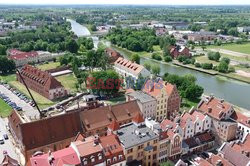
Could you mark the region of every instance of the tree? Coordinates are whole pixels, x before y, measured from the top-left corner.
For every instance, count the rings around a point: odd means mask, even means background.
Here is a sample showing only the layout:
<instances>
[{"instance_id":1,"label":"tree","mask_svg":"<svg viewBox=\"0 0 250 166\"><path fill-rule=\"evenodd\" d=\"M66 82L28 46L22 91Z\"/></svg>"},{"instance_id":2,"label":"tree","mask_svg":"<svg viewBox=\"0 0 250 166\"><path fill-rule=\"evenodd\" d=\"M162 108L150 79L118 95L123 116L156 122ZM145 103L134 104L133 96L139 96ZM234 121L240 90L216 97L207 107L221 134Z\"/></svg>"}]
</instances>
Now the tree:
<instances>
[{"instance_id":1,"label":"tree","mask_svg":"<svg viewBox=\"0 0 250 166\"><path fill-rule=\"evenodd\" d=\"M221 60L221 62L224 62L228 64L229 66L230 62L230 59L226 57L223 57Z\"/></svg>"},{"instance_id":2,"label":"tree","mask_svg":"<svg viewBox=\"0 0 250 166\"><path fill-rule=\"evenodd\" d=\"M160 74L160 66L156 65L153 65L152 68L152 73L156 76Z\"/></svg>"},{"instance_id":3,"label":"tree","mask_svg":"<svg viewBox=\"0 0 250 166\"><path fill-rule=\"evenodd\" d=\"M218 66L217 68L219 72L225 73L229 72L228 71L229 66L228 65L225 61L221 61Z\"/></svg>"},{"instance_id":4,"label":"tree","mask_svg":"<svg viewBox=\"0 0 250 166\"><path fill-rule=\"evenodd\" d=\"M158 53L154 53L151 55L152 59L154 59L160 61L162 60L162 58L160 54Z\"/></svg>"},{"instance_id":5,"label":"tree","mask_svg":"<svg viewBox=\"0 0 250 166\"><path fill-rule=\"evenodd\" d=\"M205 47L207 46L203 45L201 46L203 51L207 48Z\"/></svg>"},{"instance_id":6,"label":"tree","mask_svg":"<svg viewBox=\"0 0 250 166\"><path fill-rule=\"evenodd\" d=\"M68 39L65 44L65 46L66 50L67 50L72 53L77 53L78 49L78 46L75 40L71 39Z\"/></svg>"},{"instance_id":7,"label":"tree","mask_svg":"<svg viewBox=\"0 0 250 166\"><path fill-rule=\"evenodd\" d=\"M97 28L95 24L92 24L90 27L91 31L97 31Z\"/></svg>"},{"instance_id":8,"label":"tree","mask_svg":"<svg viewBox=\"0 0 250 166\"><path fill-rule=\"evenodd\" d=\"M201 96L203 93L204 89L200 86L195 84L191 84L191 85L187 87L185 94L186 95L184 96L190 100L194 101L196 98L197 100L197 96Z\"/></svg>"},{"instance_id":9,"label":"tree","mask_svg":"<svg viewBox=\"0 0 250 166\"><path fill-rule=\"evenodd\" d=\"M219 52L210 52L212 51L208 52L208 58L209 60L213 60L218 62L221 56Z\"/></svg>"},{"instance_id":10,"label":"tree","mask_svg":"<svg viewBox=\"0 0 250 166\"><path fill-rule=\"evenodd\" d=\"M133 54L131 58L131 61L136 63L139 64L140 64L140 56L137 54Z\"/></svg>"},{"instance_id":11,"label":"tree","mask_svg":"<svg viewBox=\"0 0 250 166\"><path fill-rule=\"evenodd\" d=\"M6 55L7 47L4 45L0 44L0 55Z\"/></svg>"},{"instance_id":12,"label":"tree","mask_svg":"<svg viewBox=\"0 0 250 166\"><path fill-rule=\"evenodd\" d=\"M16 68L15 64L13 60L9 60L6 56L0 56L0 71L2 74L6 74L10 72L13 72Z\"/></svg>"},{"instance_id":13,"label":"tree","mask_svg":"<svg viewBox=\"0 0 250 166\"><path fill-rule=\"evenodd\" d=\"M151 71L151 64L149 62L145 62L143 66L149 71Z\"/></svg>"}]
</instances>

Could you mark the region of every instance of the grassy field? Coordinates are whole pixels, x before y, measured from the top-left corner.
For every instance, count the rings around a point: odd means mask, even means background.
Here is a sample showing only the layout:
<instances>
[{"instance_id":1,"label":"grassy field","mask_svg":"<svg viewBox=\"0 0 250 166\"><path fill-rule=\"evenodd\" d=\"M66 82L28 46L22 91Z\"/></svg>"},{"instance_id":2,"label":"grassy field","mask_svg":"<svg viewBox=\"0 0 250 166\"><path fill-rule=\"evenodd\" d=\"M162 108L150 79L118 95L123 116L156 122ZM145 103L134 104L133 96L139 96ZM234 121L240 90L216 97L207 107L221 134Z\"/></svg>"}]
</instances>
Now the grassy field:
<instances>
[{"instance_id":1,"label":"grassy field","mask_svg":"<svg viewBox=\"0 0 250 166\"><path fill-rule=\"evenodd\" d=\"M77 92L77 90L75 86L75 85L77 82L77 80L75 76L73 75L75 74L68 74L66 75L55 77L57 80L61 82L64 87L68 90L70 90L71 93L73 93Z\"/></svg>"},{"instance_id":2,"label":"grassy field","mask_svg":"<svg viewBox=\"0 0 250 166\"><path fill-rule=\"evenodd\" d=\"M127 101L126 100L126 99L125 95L122 96L110 99L105 101L105 103L113 105Z\"/></svg>"},{"instance_id":3,"label":"grassy field","mask_svg":"<svg viewBox=\"0 0 250 166\"><path fill-rule=\"evenodd\" d=\"M199 56L195 58L197 62L202 63L212 63L214 65L218 65L218 62L210 60L209 60L207 56Z\"/></svg>"},{"instance_id":4,"label":"grassy field","mask_svg":"<svg viewBox=\"0 0 250 166\"><path fill-rule=\"evenodd\" d=\"M12 108L8 105L1 99L0 100L0 117L6 117L10 115Z\"/></svg>"},{"instance_id":5,"label":"grassy field","mask_svg":"<svg viewBox=\"0 0 250 166\"><path fill-rule=\"evenodd\" d=\"M217 48L229 50L242 53L249 54L250 54L250 43L247 43L243 44L227 44L219 46L207 46L208 50L210 48Z\"/></svg>"},{"instance_id":6,"label":"grassy field","mask_svg":"<svg viewBox=\"0 0 250 166\"><path fill-rule=\"evenodd\" d=\"M50 62L47 64L42 64L35 66L38 68L42 70L47 70L56 68L60 66L60 62Z\"/></svg>"},{"instance_id":7,"label":"grassy field","mask_svg":"<svg viewBox=\"0 0 250 166\"><path fill-rule=\"evenodd\" d=\"M50 106L54 104L55 103L50 100L42 96L36 92L32 90L31 91L31 92L34 98L37 103L41 108L45 108ZM24 85L16 81L13 81L9 82L10 85L14 87L27 96L30 97L30 96L27 90Z\"/></svg>"},{"instance_id":8,"label":"grassy field","mask_svg":"<svg viewBox=\"0 0 250 166\"><path fill-rule=\"evenodd\" d=\"M0 75L0 80L6 82L15 81L16 79L16 74L10 74L8 75Z\"/></svg>"}]
</instances>

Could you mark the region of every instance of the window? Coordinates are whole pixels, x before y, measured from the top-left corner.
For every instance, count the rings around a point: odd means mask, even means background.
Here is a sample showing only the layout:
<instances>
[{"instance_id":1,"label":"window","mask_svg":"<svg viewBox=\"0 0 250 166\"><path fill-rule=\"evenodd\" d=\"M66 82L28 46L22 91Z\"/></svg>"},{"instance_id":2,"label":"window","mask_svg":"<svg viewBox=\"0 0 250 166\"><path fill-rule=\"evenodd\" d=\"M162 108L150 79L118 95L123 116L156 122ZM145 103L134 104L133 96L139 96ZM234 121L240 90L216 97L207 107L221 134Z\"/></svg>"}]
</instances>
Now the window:
<instances>
[{"instance_id":1,"label":"window","mask_svg":"<svg viewBox=\"0 0 250 166\"><path fill-rule=\"evenodd\" d=\"M153 155L153 160L157 159L156 158L156 154Z\"/></svg>"},{"instance_id":2,"label":"window","mask_svg":"<svg viewBox=\"0 0 250 166\"><path fill-rule=\"evenodd\" d=\"M123 158L122 155L119 155L119 160L121 160Z\"/></svg>"},{"instance_id":3,"label":"window","mask_svg":"<svg viewBox=\"0 0 250 166\"><path fill-rule=\"evenodd\" d=\"M111 159L108 159L107 162L109 165L111 163Z\"/></svg>"},{"instance_id":4,"label":"window","mask_svg":"<svg viewBox=\"0 0 250 166\"><path fill-rule=\"evenodd\" d=\"M154 146L153 149L153 151L157 151L157 146Z\"/></svg>"},{"instance_id":5,"label":"window","mask_svg":"<svg viewBox=\"0 0 250 166\"><path fill-rule=\"evenodd\" d=\"M117 158L115 157L113 157L113 162L116 162Z\"/></svg>"},{"instance_id":6,"label":"window","mask_svg":"<svg viewBox=\"0 0 250 166\"><path fill-rule=\"evenodd\" d=\"M101 160L102 160L102 156L100 152L98 155L98 159Z\"/></svg>"},{"instance_id":7,"label":"window","mask_svg":"<svg viewBox=\"0 0 250 166\"><path fill-rule=\"evenodd\" d=\"M95 162L95 157L93 156L91 156L91 162Z\"/></svg>"},{"instance_id":8,"label":"window","mask_svg":"<svg viewBox=\"0 0 250 166\"><path fill-rule=\"evenodd\" d=\"M157 140L158 139L154 140L154 144L155 144L159 141Z\"/></svg>"},{"instance_id":9,"label":"window","mask_svg":"<svg viewBox=\"0 0 250 166\"><path fill-rule=\"evenodd\" d=\"M128 154L133 152L133 148L132 148L128 150L127 151Z\"/></svg>"},{"instance_id":10,"label":"window","mask_svg":"<svg viewBox=\"0 0 250 166\"><path fill-rule=\"evenodd\" d=\"M86 158L84 158L83 161L83 165L87 165L88 163Z\"/></svg>"}]
</instances>

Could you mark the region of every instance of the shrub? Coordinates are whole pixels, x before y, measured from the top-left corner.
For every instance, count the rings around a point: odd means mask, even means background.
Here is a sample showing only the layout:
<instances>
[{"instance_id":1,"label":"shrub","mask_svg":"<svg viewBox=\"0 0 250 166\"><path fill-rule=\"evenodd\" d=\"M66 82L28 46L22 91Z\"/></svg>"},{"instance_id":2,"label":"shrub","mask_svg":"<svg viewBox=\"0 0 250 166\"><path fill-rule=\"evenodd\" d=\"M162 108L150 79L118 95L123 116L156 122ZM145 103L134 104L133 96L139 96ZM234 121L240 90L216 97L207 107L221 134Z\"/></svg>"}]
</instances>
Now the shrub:
<instances>
[{"instance_id":1,"label":"shrub","mask_svg":"<svg viewBox=\"0 0 250 166\"><path fill-rule=\"evenodd\" d=\"M229 66L230 62L230 59L226 57L223 57L221 60L221 62L224 62L228 64Z\"/></svg>"},{"instance_id":2,"label":"shrub","mask_svg":"<svg viewBox=\"0 0 250 166\"><path fill-rule=\"evenodd\" d=\"M201 64L199 63L195 63L195 67L200 68L201 66Z\"/></svg>"},{"instance_id":3,"label":"shrub","mask_svg":"<svg viewBox=\"0 0 250 166\"><path fill-rule=\"evenodd\" d=\"M171 62L172 61L172 57L171 56L167 56L164 58L165 62Z\"/></svg>"},{"instance_id":4,"label":"shrub","mask_svg":"<svg viewBox=\"0 0 250 166\"><path fill-rule=\"evenodd\" d=\"M161 55L157 54L158 53L153 53L151 57L153 57L151 58L159 61L163 60L162 59Z\"/></svg>"},{"instance_id":5,"label":"shrub","mask_svg":"<svg viewBox=\"0 0 250 166\"><path fill-rule=\"evenodd\" d=\"M221 56L219 52L208 52L208 59L211 60L215 61L219 61L219 60Z\"/></svg>"},{"instance_id":6,"label":"shrub","mask_svg":"<svg viewBox=\"0 0 250 166\"><path fill-rule=\"evenodd\" d=\"M230 66L228 70L228 72L235 72L235 68L231 66Z\"/></svg>"},{"instance_id":7,"label":"shrub","mask_svg":"<svg viewBox=\"0 0 250 166\"><path fill-rule=\"evenodd\" d=\"M204 69L205 69L209 70L213 68L213 64L211 63L204 63L200 65L202 66L201 67Z\"/></svg>"}]
</instances>

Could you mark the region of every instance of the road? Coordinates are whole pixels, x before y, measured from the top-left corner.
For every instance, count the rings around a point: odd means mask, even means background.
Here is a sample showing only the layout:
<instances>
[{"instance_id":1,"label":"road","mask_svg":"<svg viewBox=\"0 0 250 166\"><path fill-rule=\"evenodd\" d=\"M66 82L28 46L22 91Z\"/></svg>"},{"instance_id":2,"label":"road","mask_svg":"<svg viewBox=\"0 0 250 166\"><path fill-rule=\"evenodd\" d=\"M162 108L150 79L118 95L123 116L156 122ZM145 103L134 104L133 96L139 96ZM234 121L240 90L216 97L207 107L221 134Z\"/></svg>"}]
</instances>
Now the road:
<instances>
[{"instance_id":1,"label":"road","mask_svg":"<svg viewBox=\"0 0 250 166\"><path fill-rule=\"evenodd\" d=\"M8 134L9 138L8 140L4 140L4 144L2 145L0 145L0 162L2 161L4 156L3 155L3 151L7 151L9 156L17 160L19 160L19 158L17 154L16 155L16 150L14 149L16 149L13 143L12 142L13 140L10 134L7 130L6 128L7 122L7 120L5 119L0 118L0 138L3 138L3 134Z\"/></svg>"},{"instance_id":2,"label":"road","mask_svg":"<svg viewBox=\"0 0 250 166\"><path fill-rule=\"evenodd\" d=\"M248 54L237 52L229 50L223 49L209 49L212 51L217 52L217 51L223 54L225 54L237 57L250 57L250 55Z\"/></svg>"},{"instance_id":3,"label":"road","mask_svg":"<svg viewBox=\"0 0 250 166\"><path fill-rule=\"evenodd\" d=\"M39 115L39 112L35 109L29 104L22 100L17 96L5 87L2 85L0 85L0 92L4 94L8 97L9 97L11 101L16 103L18 106L22 108L24 113L27 117L28 118L32 117L32 118L36 116L38 119Z\"/></svg>"}]
</instances>

